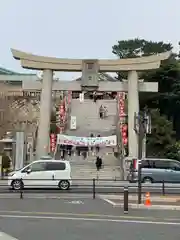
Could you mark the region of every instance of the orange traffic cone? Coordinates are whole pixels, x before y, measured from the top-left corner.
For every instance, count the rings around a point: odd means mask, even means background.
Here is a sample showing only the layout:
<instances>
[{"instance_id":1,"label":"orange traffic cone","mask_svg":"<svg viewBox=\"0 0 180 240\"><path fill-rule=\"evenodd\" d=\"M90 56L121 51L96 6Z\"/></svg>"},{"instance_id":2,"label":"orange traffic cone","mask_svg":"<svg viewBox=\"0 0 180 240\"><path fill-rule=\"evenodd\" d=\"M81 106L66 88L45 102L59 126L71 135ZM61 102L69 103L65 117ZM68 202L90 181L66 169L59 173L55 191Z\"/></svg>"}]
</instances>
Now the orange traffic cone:
<instances>
[{"instance_id":1,"label":"orange traffic cone","mask_svg":"<svg viewBox=\"0 0 180 240\"><path fill-rule=\"evenodd\" d=\"M145 196L145 201L144 205L147 206L151 206L150 193L148 191Z\"/></svg>"}]
</instances>

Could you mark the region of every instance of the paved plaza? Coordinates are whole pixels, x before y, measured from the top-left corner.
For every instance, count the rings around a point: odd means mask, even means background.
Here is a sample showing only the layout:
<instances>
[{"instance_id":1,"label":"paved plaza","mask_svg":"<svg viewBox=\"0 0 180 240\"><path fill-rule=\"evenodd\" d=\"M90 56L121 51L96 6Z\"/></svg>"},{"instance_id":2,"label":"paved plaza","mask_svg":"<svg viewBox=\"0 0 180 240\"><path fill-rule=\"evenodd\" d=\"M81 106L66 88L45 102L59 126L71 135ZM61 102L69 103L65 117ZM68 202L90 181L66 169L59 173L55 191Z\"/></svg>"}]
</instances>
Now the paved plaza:
<instances>
[{"instance_id":1,"label":"paved plaza","mask_svg":"<svg viewBox=\"0 0 180 240\"><path fill-rule=\"evenodd\" d=\"M154 238L160 240L178 239L180 223L179 211L161 211L146 209L130 209L128 214L124 215L122 208L116 208L102 199L98 198L94 200L86 195L74 195L70 196L63 194L60 199L40 198L26 198L22 199L2 198L0 200L0 231L4 232L19 240L29 240L36 239L43 240L47 239L58 240L61 238L70 240L79 239L77 240L86 239L88 240L93 239L107 240L114 239L119 239L119 235L124 239L130 239L137 240L142 239L149 240Z\"/></svg>"}]
</instances>

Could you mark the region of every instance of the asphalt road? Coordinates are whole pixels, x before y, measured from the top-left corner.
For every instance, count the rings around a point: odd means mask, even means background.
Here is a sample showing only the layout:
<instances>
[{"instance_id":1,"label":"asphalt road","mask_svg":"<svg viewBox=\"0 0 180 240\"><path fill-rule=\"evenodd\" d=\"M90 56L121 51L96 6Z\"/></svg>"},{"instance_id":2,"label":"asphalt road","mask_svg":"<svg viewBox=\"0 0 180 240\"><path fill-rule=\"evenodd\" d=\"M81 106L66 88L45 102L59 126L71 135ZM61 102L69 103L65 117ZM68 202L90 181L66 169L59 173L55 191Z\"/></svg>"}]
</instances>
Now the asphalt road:
<instances>
[{"instance_id":1,"label":"asphalt road","mask_svg":"<svg viewBox=\"0 0 180 240\"><path fill-rule=\"evenodd\" d=\"M130 210L129 215L124 215L121 208L114 208L102 200L98 199L94 200L80 198L76 198L81 202L78 204L74 204L71 200L65 199L58 200L28 199L19 200L9 199L0 199L0 230L20 240L30 240L34 239L43 240L57 240L61 239L74 240L90 240L94 239L107 240L130 239L137 240L141 239L146 240L156 239L160 240L179 239L179 230L180 224L179 211Z\"/></svg>"}]
</instances>

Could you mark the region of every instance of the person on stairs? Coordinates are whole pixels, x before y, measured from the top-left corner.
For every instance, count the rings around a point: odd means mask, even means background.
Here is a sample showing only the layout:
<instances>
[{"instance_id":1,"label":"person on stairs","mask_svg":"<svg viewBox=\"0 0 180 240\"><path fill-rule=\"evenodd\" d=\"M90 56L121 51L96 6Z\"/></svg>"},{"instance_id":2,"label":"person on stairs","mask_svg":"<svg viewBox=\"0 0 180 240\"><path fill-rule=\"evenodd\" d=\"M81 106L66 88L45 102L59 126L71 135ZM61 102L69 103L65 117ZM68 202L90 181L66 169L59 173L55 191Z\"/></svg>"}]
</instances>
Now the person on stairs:
<instances>
[{"instance_id":1,"label":"person on stairs","mask_svg":"<svg viewBox=\"0 0 180 240\"><path fill-rule=\"evenodd\" d=\"M93 101L96 102L97 100L97 94L95 90L93 93Z\"/></svg>"},{"instance_id":2,"label":"person on stairs","mask_svg":"<svg viewBox=\"0 0 180 240\"><path fill-rule=\"evenodd\" d=\"M102 104L99 109L99 116L101 120L103 117L104 112L104 108Z\"/></svg>"},{"instance_id":3,"label":"person on stairs","mask_svg":"<svg viewBox=\"0 0 180 240\"><path fill-rule=\"evenodd\" d=\"M108 115L108 110L106 106L104 106L104 117L105 119Z\"/></svg>"},{"instance_id":4,"label":"person on stairs","mask_svg":"<svg viewBox=\"0 0 180 240\"><path fill-rule=\"evenodd\" d=\"M94 137L93 133L91 133L90 136L92 139ZM93 146L91 146L91 151L93 151Z\"/></svg>"},{"instance_id":5,"label":"person on stairs","mask_svg":"<svg viewBox=\"0 0 180 240\"><path fill-rule=\"evenodd\" d=\"M99 145L96 145L96 153L99 153L100 149ZM96 136L99 138L102 136L98 135Z\"/></svg>"},{"instance_id":6,"label":"person on stairs","mask_svg":"<svg viewBox=\"0 0 180 240\"><path fill-rule=\"evenodd\" d=\"M101 168L102 166L102 158L98 156L97 155L96 162L96 168L98 172Z\"/></svg>"}]
</instances>

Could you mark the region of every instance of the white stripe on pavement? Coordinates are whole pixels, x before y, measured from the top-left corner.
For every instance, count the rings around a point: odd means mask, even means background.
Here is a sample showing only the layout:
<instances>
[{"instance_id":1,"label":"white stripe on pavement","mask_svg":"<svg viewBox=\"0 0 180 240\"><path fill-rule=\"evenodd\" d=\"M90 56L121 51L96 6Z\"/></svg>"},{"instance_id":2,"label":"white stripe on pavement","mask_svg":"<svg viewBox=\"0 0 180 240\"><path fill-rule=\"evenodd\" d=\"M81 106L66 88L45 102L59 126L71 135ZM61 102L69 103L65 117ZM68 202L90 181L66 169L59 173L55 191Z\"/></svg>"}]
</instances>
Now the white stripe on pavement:
<instances>
[{"instance_id":1,"label":"white stripe on pavement","mask_svg":"<svg viewBox=\"0 0 180 240\"><path fill-rule=\"evenodd\" d=\"M130 220L120 219L100 218L94 218L88 217L90 218L78 217L67 217L45 216L41 216L35 215L37 216L27 215L2 215L1 213L0 218L2 218L27 219L31 219L48 220L60 220L83 221L100 222L107 222L122 223L126 223L143 224L160 225L176 225L180 226L180 222L176 222L160 221L154 221L138 220L128 219ZM9 240L18 240L17 239L10 239L6 239Z\"/></svg>"},{"instance_id":2,"label":"white stripe on pavement","mask_svg":"<svg viewBox=\"0 0 180 240\"><path fill-rule=\"evenodd\" d=\"M11 236L3 232L0 232L0 240L2 239L3 240L18 240L18 239Z\"/></svg>"},{"instance_id":3,"label":"white stripe on pavement","mask_svg":"<svg viewBox=\"0 0 180 240\"><path fill-rule=\"evenodd\" d=\"M143 204L129 203L128 206L129 208L136 209L142 209L157 210L174 210L178 211L180 210L180 206L176 205L159 205L155 204L157 205L152 204L151 206L146 206ZM119 203L113 202L113 201L106 198L103 198L104 201L110 204L114 207L124 207L124 203L123 202Z\"/></svg>"},{"instance_id":4,"label":"white stripe on pavement","mask_svg":"<svg viewBox=\"0 0 180 240\"><path fill-rule=\"evenodd\" d=\"M177 200L180 200L180 197L174 197L158 196L151 196L151 200L153 201L160 202L177 202ZM105 199L118 200L124 200L124 196L122 195L120 195L116 194L118 195L112 194L114 195L108 195L110 194L105 195L100 194L100 196L99 194L100 198L104 199L105 197ZM138 196L137 195L133 196L134 195L129 195L128 198L130 200L134 200L134 201L138 200ZM146 199L144 195L142 195L142 200L145 200Z\"/></svg>"}]
</instances>

